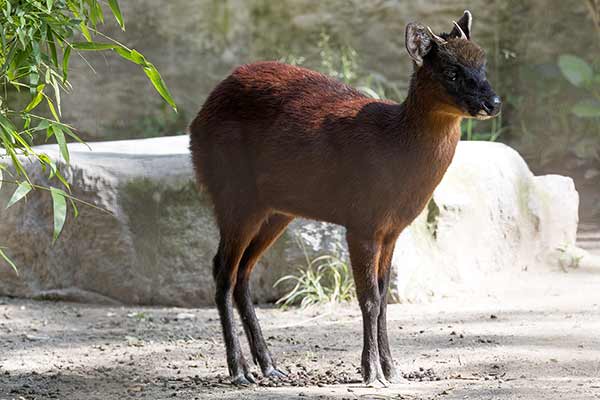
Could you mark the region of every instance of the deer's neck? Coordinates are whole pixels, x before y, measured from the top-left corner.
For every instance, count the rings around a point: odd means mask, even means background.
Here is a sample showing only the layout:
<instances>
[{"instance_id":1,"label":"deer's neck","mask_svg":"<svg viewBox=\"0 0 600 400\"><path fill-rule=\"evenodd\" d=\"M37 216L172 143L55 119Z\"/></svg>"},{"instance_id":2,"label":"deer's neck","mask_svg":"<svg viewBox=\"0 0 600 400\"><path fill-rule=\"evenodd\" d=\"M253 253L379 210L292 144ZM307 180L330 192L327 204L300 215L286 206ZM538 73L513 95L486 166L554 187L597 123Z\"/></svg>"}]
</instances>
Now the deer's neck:
<instances>
[{"instance_id":1,"label":"deer's neck","mask_svg":"<svg viewBox=\"0 0 600 400\"><path fill-rule=\"evenodd\" d=\"M462 118L456 111L442 102L434 95L429 95L430 91L422 90L418 87L411 85L411 89L406 99L402 105L401 117L405 126L410 127L407 133L417 139L422 139L427 143L434 145L441 141L454 140L457 142L460 138L460 125Z\"/></svg>"},{"instance_id":2,"label":"deer's neck","mask_svg":"<svg viewBox=\"0 0 600 400\"><path fill-rule=\"evenodd\" d=\"M438 100L437 96L429 96L424 91L411 90L405 101L400 107L397 116L398 131L400 134L399 141L407 152L411 161L411 166L422 173L423 180L432 184L431 189L437 185L453 159L457 145L460 139L460 125L462 117Z\"/></svg>"}]
</instances>

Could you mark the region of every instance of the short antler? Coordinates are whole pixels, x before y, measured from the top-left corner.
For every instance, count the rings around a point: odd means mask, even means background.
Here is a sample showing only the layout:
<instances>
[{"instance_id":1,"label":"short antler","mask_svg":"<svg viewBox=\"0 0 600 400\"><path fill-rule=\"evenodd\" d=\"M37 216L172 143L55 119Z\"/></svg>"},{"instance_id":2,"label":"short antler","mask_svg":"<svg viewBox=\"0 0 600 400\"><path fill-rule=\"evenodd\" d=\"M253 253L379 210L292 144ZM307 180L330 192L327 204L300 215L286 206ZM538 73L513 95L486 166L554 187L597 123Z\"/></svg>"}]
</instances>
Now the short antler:
<instances>
[{"instance_id":1,"label":"short antler","mask_svg":"<svg viewBox=\"0 0 600 400\"><path fill-rule=\"evenodd\" d=\"M464 31L463 30L460 26L456 21L453 21L453 23L460 34L460 38L466 40L468 40L468 38Z\"/></svg>"},{"instance_id":2,"label":"short antler","mask_svg":"<svg viewBox=\"0 0 600 400\"><path fill-rule=\"evenodd\" d=\"M426 28L432 39L439 45L443 45L447 43L446 40L439 36L434 33L433 32L430 27L427 26Z\"/></svg>"}]
</instances>

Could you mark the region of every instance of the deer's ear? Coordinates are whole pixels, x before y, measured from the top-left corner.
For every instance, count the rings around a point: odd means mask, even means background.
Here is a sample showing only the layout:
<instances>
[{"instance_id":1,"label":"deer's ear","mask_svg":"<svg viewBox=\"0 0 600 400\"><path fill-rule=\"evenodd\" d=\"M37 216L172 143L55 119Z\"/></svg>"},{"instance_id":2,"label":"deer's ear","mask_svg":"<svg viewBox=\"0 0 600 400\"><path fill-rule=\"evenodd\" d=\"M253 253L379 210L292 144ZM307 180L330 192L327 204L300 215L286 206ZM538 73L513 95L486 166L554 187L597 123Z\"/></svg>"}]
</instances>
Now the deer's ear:
<instances>
[{"instance_id":1,"label":"deer's ear","mask_svg":"<svg viewBox=\"0 0 600 400\"><path fill-rule=\"evenodd\" d=\"M457 38L463 37L462 32L468 41L471 37L472 15L469 10L465 10L463 16L459 20L455 22L455 25L449 35L452 37L459 37Z\"/></svg>"},{"instance_id":2,"label":"deer's ear","mask_svg":"<svg viewBox=\"0 0 600 400\"><path fill-rule=\"evenodd\" d=\"M417 66L422 66L424 58L431 49L433 44L432 39L426 28L422 25L410 22L412 23L407 24L405 34L405 43L407 51L411 58L413 59Z\"/></svg>"}]
</instances>

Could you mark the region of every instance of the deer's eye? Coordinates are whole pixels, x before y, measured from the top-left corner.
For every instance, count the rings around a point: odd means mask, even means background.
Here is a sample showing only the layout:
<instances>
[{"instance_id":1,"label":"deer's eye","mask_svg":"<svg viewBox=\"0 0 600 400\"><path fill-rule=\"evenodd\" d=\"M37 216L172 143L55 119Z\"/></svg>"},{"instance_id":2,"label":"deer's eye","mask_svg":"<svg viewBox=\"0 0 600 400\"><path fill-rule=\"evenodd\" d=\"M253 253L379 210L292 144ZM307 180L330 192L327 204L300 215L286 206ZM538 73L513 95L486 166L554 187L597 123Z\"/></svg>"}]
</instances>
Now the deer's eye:
<instances>
[{"instance_id":1,"label":"deer's eye","mask_svg":"<svg viewBox=\"0 0 600 400\"><path fill-rule=\"evenodd\" d=\"M455 81L457 76L456 72L452 70L449 70L445 72L447 79L450 81Z\"/></svg>"}]
</instances>

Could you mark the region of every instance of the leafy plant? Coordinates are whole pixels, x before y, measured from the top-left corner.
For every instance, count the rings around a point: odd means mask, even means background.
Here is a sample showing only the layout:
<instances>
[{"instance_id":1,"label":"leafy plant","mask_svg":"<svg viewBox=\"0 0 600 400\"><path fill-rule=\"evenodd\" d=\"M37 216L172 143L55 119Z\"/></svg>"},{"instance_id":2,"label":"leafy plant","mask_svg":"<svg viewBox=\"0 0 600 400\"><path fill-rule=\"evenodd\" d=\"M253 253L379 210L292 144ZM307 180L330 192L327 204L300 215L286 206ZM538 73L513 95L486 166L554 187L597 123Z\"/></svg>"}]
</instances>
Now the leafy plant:
<instances>
[{"instance_id":1,"label":"leafy plant","mask_svg":"<svg viewBox=\"0 0 600 400\"><path fill-rule=\"evenodd\" d=\"M321 60L321 71L326 74L340 80L345 83L350 84L354 83L358 76L358 55L355 49L348 46L342 46L338 49L334 50L331 45L331 37L326 33L322 31L318 45L319 53Z\"/></svg>"},{"instance_id":2,"label":"leafy plant","mask_svg":"<svg viewBox=\"0 0 600 400\"><path fill-rule=\"evenodd\" d=\"M567 54L559 57L558 65L564 77L574 86L581 89L586 92L586 97L580 100L571 107L571 112L578 117L583 118L600 118L600 71L594 71L592 67L584 60L576 56Z\"/></svg>"},{"instance_id":3,"label":"leafy plant","mask_svg":"<svg viewBox=\"0 0 600 400\"><path fill-rule=\"evenodd\" d=\"M465 140L496 141L501 134L506 129L502 124L502 115L500 115L485 124L489 124L489 130L479 128L482 121L475 120L470 118L465 120L461 127L461 138Z\"/></svg>"},{"instance_id":4,"label":"leafy plant","mask_svg":"<svg viewBox=\"0 0 600 400\"><path fill-rule=\"evenodd\" d=\"M294 65L306 65L317 70L322 73L350 85L354 86L368 96L377 99L382 99L387 98L397 101L401 101L405 96L402 90L396 85L389 82L386 78L379 74L363 71L360 65L360 57L357 51L353 48L347 45L339 45L333 44L332 36L325 32L321 32L317 47L319 57L317 63L310 63L306 57L288 54L280 58L280 61Z\"/></svg>"},{"instance_id":5,"label":"leafy plant","mask_svg":"<svg viewBox=\"0 0 600 400\"><path fill-rule=\"evenodd\" d=\"M66 138L81 141L71 126L61 122L61 95L71 89L69 81L69 62L73 54L80 55L85 51L112 51L121 57L140 66L156 90L172 108L177 109L174 101L156 67L135 49L131 49L98 31L97 27L104 22L104 10L99 0L0 0L0 84L2 91L0 98L0 185L7 183L17 186L8 204L7 208L25 198L30 191L37 189L50 191L54 213L54 241L58 238L66 220L68 199L77 217L76 201L87 204L71 196L69 184L64 178L54 160L44 153L39 153L32 147L37 138L47 141L53 139L57 142L63 162L69 165L70 157ZM23 166L23 157L36 160L51 182L56 181L66 190L55 187L46 187L34 184ZM107 0L107 7L121 28L125 29L123 18L117 0ZM8 261L6 254L1 250L0 257ZM93 40L96 36L102 38L102 42Z\"/></svg>"},{"instance_id":6,"label":"leafy plant","mask_svg":"<svg viewBox=\"0 0 600 400\"><path fill-rule=\"evenodd\" d=\"M306 264L304 267L298 267L298 275L288 275L281 278L274 284L274 287L286 282L290 282L294 284L293 288L276 302L283 307L287 307L298 304L303 308L316 304L348 302L355 297L355 289L350 268L347 262L334 255L322 255L311 260L309 257L303 244L301 244L305 256Z\"/></svg>"}]
</instances>

